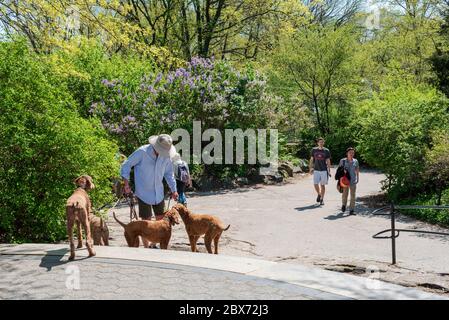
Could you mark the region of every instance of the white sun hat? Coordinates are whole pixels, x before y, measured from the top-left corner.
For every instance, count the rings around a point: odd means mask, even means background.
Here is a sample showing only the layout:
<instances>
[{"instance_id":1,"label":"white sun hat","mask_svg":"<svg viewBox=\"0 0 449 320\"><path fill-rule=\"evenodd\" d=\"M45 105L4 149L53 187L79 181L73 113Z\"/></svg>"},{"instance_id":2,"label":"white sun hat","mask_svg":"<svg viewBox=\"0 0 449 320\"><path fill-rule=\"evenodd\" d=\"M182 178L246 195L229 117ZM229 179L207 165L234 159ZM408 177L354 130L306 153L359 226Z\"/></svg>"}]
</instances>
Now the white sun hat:
<instances>
[{"instance_id":1,"label":"white sun hat","mask_svg":"<svg viewBox=\"0 0 449 320\"><path fill-rule=\"evenodd\" d=\"M165 157L172 158L176 153L176 149L173 145L173 141L170 135L164 134L162 134L158 136L151 136L149 139L149 143L153 146L157 153L163 157Z\"/></svg>"}]
</instances>

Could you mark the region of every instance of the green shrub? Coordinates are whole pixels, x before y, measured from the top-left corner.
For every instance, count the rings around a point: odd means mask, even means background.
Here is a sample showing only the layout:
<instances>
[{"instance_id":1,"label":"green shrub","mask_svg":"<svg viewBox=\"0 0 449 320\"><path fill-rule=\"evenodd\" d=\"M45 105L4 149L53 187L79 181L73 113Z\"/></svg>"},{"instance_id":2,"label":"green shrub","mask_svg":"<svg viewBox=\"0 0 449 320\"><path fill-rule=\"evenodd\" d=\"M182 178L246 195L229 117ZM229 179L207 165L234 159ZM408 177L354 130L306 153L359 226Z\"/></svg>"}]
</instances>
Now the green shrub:
<instances>
[{"instance_id":1,"label":"green shrub","mask_svg":"<svg viewBox=\"0 0 449 320\"><path fill-rule=\"evenodd\" d=\"M111 55L106 54L101 44L95 41L81 38L76 41L68 43L66 47L55 52L45 57L45 61L49 63L61 81L65 83L72 94L77 103L76 105L79 112L83 117L89 117L92 103L101 99L107 90L102 81L105 79L114 80L119 79L127 84L129 90L136 90L142 77L146 74L154 73L160 68L164 68L164 66L156 66L152 58L131 54L124 55L119 53Z\"/></svg>"},{"instance_id":2,"label":"green shrub","mask_svg":"<svg viewBox=\"0 0 449 320\"><path fill-rule=\"evenodd\" d=\"M427 189L435 192L436 200L436 204L439 205L443 204L443 192L449 187L449 130L441 130L441 129L432 134L432 148L427 152L426 157L425 171L423 176L427 183ZM444 204L449 204L447 200Z\"/></svg>"},{"instance_id":3,"label":"green shrub","mask_svg":"<svg viewBox=\"0 0 449 320\"><path fill-rule=\"evenodd\" d=\"M438 129L449 128L449 116L447 109L449 102L445 96L433 89L401 87L377 96L363 104L358 113L357 121L360 125L360 129L356 136L358 141L358 150L369 164L381 169L387 176L388 180L387 187L391 197L396 198L403 196L410 196L426 187L427 183L424 174L426 163L426 155L432 146L432 133Z\"/></svg>"},{"instance_id":4,"label":"green shrub","mask_svg":"<svg viewBox=\"0 0 449 320\"><path fill-rule=\"evenodd\" d=\"M73 99L66 88L38 56L29 52L25 43L0 43L0 149L1 157L0 166L0 241L16 242L27 241L55 241L65 238L65 202L74 189L73 181L78 175L87 174L92 176L97 187L92 193L93 206L98 206L111 198L109 178L117 174L118 164L114 157L117 151L117 146L109 141L99 122L86 120L79 116Z\"/></svg>"},{"instance_id":5,"label":"green shrub","mask_svg":"<svg viewBox=\"0 0 449 320\"><path fill-rule=\"evenodd\" d=\"M403 210L402 214L403 213L414 217L418 219L445 226L449 227L449 210L418 209L413 210ZM427 194L423 194L419 196L402 200L399 203L403 205L427 205L434 206L438 200L436 194L429 193ZM442 204L449 204L449 189L445 189L441 194L441 200Z\"/></svg>"}]
</instances>

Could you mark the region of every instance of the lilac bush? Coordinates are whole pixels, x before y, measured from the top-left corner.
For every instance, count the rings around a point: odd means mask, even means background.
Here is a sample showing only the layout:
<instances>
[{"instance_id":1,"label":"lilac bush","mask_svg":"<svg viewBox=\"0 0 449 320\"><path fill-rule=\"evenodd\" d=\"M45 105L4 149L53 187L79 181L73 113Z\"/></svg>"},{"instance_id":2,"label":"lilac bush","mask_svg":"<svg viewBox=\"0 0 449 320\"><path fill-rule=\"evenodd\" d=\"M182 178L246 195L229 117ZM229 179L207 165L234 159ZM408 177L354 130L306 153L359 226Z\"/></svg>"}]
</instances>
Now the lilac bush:
<instances>
[{"instance_id":1,"label":"lilac bush","mask_svg":"<svg viewBox=\"0 0 449 320\"><path fill-rule=\"evenodd\" d=\"M193 120L201 120L204 128L214 128L221 129L238 127L243 129L250 128L263 127L267 124L269 111L275 110L277 106L271 104L278 99L270 99L265 78L249 68L243 72L239 72L225 62L202 58L194 58L182 67L166 73L158 73L144 76L136 87L119 80L109 79L103 79L104 93L99 101L93 103L90 109L91 114L99 117L105 129L118 140L119 144L124 152L131 152L134 148L147 141L147 137L162 132L170 132L174 129L179 128L191 129Z\"/></svg>"}]
</instances>

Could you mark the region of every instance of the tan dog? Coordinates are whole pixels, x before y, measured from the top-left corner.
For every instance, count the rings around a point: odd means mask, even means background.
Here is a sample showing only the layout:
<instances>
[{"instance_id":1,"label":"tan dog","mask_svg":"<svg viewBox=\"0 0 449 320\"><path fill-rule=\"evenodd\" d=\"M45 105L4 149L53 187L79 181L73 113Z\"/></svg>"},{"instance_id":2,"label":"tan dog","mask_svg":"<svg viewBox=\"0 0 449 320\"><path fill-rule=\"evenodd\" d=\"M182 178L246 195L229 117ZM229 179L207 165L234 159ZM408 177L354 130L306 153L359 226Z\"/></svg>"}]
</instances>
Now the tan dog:
<instances>
[{"instance_id":1,"label":"tan dog","mask_svg":"<svg viewBox=\"0 0 449 320\"><path fill-rule=\"evenodd\" d=\"M139 236L152 243L160 243L161 249L167 249L172 233L172 226L179 223L178 215L174 210L167 211L162 220L155 221L143 220L133 221L128 224L123 223L117 219L114 211L113 214L114 218L125 230L124 234L129 247L139 247ZM148 245L144 246L148 248Z\"/></svg>"},{"instance_id":2,"label":"tan dog","mask_svg":"<svg viewBox=\"0 0 449 320\"><path fill-rule=\"evenodd\" d=\"M227 231L230 227L230 224L225 228L220 219L211 215L207 215L193 214L191 211L181 204L176 204L172 209L177 211L181 217L185 225L186 230L189 237L192 252L198 252L196 245L199 238L203 235L205 236L205 245L208 253L212 254L212 249L211 245L213 239L214 242L214 253L218 255L218 243L223 231Z\"/></svg>"},{"instance_id":3,"label":"tan dog","mask_svg":"<svg viewBox=\"0 0 449 320\"><path fill-rule=\"evenodd\" d=\"M91 214L91 202L87 192L95 188L91 176L84 175L77 178L74 182L78 188L74 192L68 199L66 204L67 231L70 244L70 255L69 260L73 260L75 257L75 248L73 236L73 228L76 221L78 232L78 248L82 248L82 241L81 226L83 227L86 237L86 246L90 256L95 256L95 253L93 249L89 218Z\"/></svg>"},{"instance_id":4,"label":"tan dog","mask_svg":"<svg viewBox=\"0 0 449 320\"><path fill-rule=\"evenodd\" d=\"M108 227L106 223L101 217L95 216L91 216L90 221L90 226L93 239L93 245L109 246L109 231Z\"/></svg>"}]
</instances>

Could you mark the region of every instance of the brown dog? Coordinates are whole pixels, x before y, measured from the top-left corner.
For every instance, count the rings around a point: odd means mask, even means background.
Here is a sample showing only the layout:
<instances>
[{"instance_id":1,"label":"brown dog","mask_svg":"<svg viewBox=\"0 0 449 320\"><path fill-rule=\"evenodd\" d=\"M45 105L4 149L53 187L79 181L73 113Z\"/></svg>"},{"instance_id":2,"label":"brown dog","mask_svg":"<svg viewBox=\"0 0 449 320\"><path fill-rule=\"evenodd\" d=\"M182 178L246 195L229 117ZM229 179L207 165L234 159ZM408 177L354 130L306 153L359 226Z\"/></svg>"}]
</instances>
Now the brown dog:
<instances>
[{"instance_id":1,"label":"brown dog","mask_svg":"<svg viewBox=\"0 0 449 320\"><path fill-rule=\"evenodd\" d=\"M139 247L139 236L152 243L160 243L161 249L167 249L172 233L172 226L179 224L179 220L176 211L172 210L166 212L162 220L155 221L143 220L133 221L128 224L123 223L117 219L114 211L113 214L114 218L125 230L124 234L129 247ZM145 247L149 247L146 244Z\"/></svg>"},{"instance_id":2,"label":"brown dog","mask_svg":"<svg viewBox=\"0 0 449 320\"><path fill-rule=\"evenodd\" d=\"M181 204L177 204L171 209L178 212L184 222L187 233L188 234L192 252L198 252L196 245L199 238L203 235L205 235L205 245L208 253L212 254L212 249L211 245L213 239L214 242L214 253L218 255L218 243L223 231L227 231L230 227L230 224L225 228L220 219L211 215L207 215L193 214L191 211Z\"/></svg>"},{"instance_id":3,"label":"brown dog","mask_svg":"<svg viewBox=\"0 0 449 320\"><path fill-rule=\"evenodd\" d=\"M90 221L90 226L93 239L93 245L109 246L109 231L108 227L106 223L101 217L95 216L91 216Z\"/></svg>"},{"instance_id":4,"label":"brown dog","mask_svg":"<svg viewBox=\"0 0 449 320\"><path fill-rule=\"evenodd\" d=\"M87 192L95 188L91 176L84 175L77 178L74 182L78 188L74 192L68 199L66 204L67 231L70 244L70 255L69 260L73 260L75 257L75 248L73 236L73 229L75 222L77 223L78 235L78 248L82 247L81 225L83 227L86 237L86 246L90 256L95 256L92 244L92 240L90 228L89 218L91 214L91 202Z\"/></svg>"}]
</instances>

